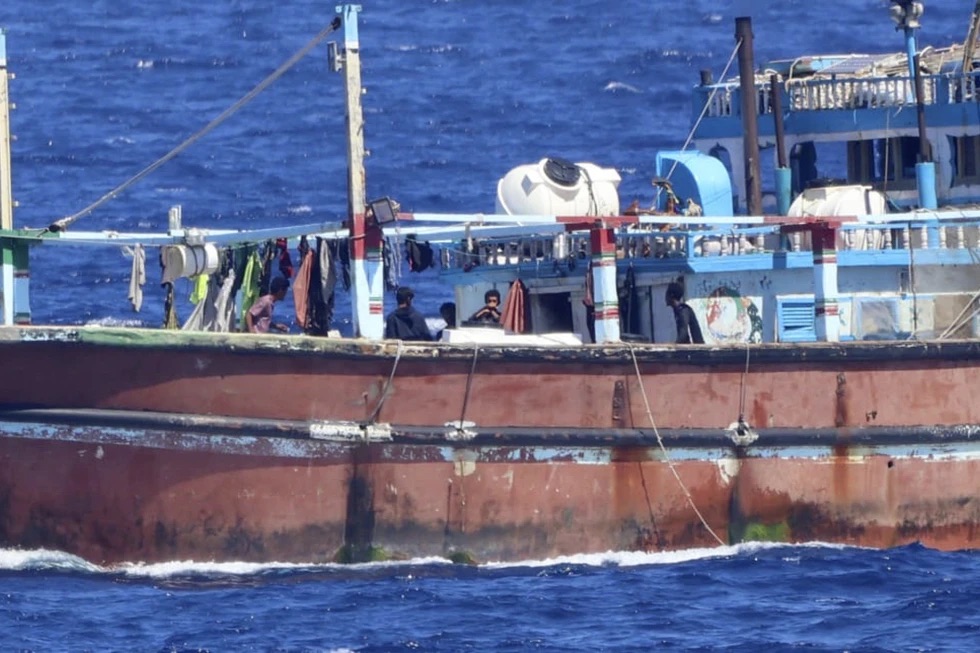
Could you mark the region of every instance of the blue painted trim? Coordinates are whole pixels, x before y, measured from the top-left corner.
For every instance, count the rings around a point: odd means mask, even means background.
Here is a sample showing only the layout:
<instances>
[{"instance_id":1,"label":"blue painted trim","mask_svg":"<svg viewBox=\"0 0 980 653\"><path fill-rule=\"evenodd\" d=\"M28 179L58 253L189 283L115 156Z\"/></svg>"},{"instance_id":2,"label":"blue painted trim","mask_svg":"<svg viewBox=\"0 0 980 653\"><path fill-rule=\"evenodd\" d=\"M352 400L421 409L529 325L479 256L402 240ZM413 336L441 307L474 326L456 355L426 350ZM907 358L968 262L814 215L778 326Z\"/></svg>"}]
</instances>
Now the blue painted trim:
<instances>
[{"instance_id":1,"label":"blue painted trim","mask_svg":"<svg viewBox=\"0 0 980 653\"><path fill-rule=\"evenodd\" d=\"M915 165L920 207L934 210L938 208L936 192L936 177L935 164L931 162L920 162ZM938 235L936 245L929 244L932 246L938 246Z\"/></svg>"},{"instance_id":2,"label":"blue painted trim","mask_svg":"<svg viewBox=\"0 0 980 653\"><path fill-rule=\"evenodd\" d=\"M914 79L915 75L915 64L916 44L914 32L914 28L906 27L904 31L906 42L906 50L908 66L910 75L910 79Z\"/></svg>"},{"instance_id":3,"label":"blue painted trim","mask_svg":"<svg viewBox=\"0 0 980 653\"><path fill-rule=\"evenodd\" d=\"M637 273L728 273L796 269L813 269L812 251L800 252L775 252L729 256L624 259L617 261L618 270L625 271L631 263ZM583 277L588 264L587 259L580 259L572 269L563 261L524 262L519 265L478 266L468 272L458 269L440 271L440 277L454 284L468 284L511 281L516 277L524 279L578 279ZM838 251L838 268L865 267L892 267L906 269L911 260L907 250L885 250L881 251ZM969 249L916 249L914 254L916 267L930 266L975 265Z\"/></svg>"},{"instance_id":4,"label":"blue painted trim","mask_svg":"<svg viewBox=\"0 0 980 653\"><path fill-rule=\"evenodd\" d=\"M7 67L6 42L6 36L5 31L0 27L0 67Z\"/></svg>"},{"instance_id":5,"label":"blue painted trim","mask_svg":"<svg viewBox=\"0 0 980 653\"><path fill-rule=\"evenodd\" d=\"M785 110L784 125L786 135L793 138L828 134L851 135L855 141L860 132L887 128L897 136L918 136L918 127L916 111L901 107L851 108L794 111L790 108ZM938 103L924 106L926 121L931 129L954 129L977 124L977 104L971 101L948 102L940 100L950 95L950 78L947 74L923 76L937 86ZM724 139L742 139L742 122L738 110L740 104L738 87L730 87L733 112L731 116L717 117L706 116L699 122L695 140ZM692 98L692 125L696 121L712 89L718 87L723 88L728 85L695 87ZM758 131L763 140L774 140L775 128L773 119L759 120ZM792 107L789 98L783 93L784 107Z\"/></svg>"},{"instance_id":6,"label":"blue painted trim","mask_svg":"<svg viewBox=\"0 0 980 653\"><path fill-rule=\"evenodd\" d=\"M357 48L359 45L359 40L357 14L362 10L361 5L340 5L336 7L336 13L341 14L343 21L345 46Z\"/></svg>"},{"instance_id":7,"label":"blue painted trim","mask_svg":"<svg viewBox=\"0 0 980 653\"><path fill-rule=\"evenodd\" d=\"M784 216L788 214L792 199L792 172L790 168L781 168L777 167L774 172L777 198L777 211L779 215Z\"/></svg>"}]
</instances>

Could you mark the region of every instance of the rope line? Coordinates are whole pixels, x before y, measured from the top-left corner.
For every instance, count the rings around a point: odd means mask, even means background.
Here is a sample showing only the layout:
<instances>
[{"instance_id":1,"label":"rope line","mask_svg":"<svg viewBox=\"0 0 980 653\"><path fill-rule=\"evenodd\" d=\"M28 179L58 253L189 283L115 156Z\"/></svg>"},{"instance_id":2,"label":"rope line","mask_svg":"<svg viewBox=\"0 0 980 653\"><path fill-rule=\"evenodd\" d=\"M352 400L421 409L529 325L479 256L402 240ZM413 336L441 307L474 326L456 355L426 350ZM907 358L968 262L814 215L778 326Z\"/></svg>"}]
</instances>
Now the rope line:
<instances>
[{"instance_id":1,"label":"rope line","mask_svg":"<svg viewBox=\"0 0 980 653\"><path fill-rule=\"evenodd\" d=\"M695 504L692 496L680 477L667 451L655 422L645 390L634 347L631 343L625 343L630 351L636 375L648 418L652 427L662 454L678 484L701 523L719 545L725 546L725 543L708 524L700 511Z\"/></svg>"},{"instance_id":2,"label":"rope line","mask_svg":"<svg viewBox=\"0 0 980 653\"><path fill-rule=\"evenodd\" d=\"M404 342L398 339L396 354L392 369L379 399L378 403L367 421L368 424L374 424L386 400L389 395L389 391L393 384L393 380L404 348Z\"/></svg>"},{"instance_id":3,"label":"rope line","mask_svg":"<svg viewBox=\"0 0 980 653\"><path fill-rule=\"evenodd\" d=\"M647 507L651 524L658 548L662 551L665 547L665 543L662 535L657 525L657 521L650 497L642 462L638 461L636 463L639 472L641 483L643 489L645 502Z\"/></svg>"},{"instance_id":4,"label":"rope line","mask_svg":"<svg viewBox=\"0 0 980 653\"><path fill-rule=\"evenodd\" d=\"M738 422L740 429L744 423L746 388L746 382L749 371L750 353L750 343L747 339L746 344L746 349L745 368L741 376L740 387L740 396L738 416Z\"/></svg>"},{"instance_id":5,"label":"rope line","mask_svg":"<svg viewBox=\"0 0 980 653\"><path fill-rule=\"evenodd\" d=\"M55 221L48 227L48 231L57 232L65 229L80 218L89 214L159 168L205 136L276 81L325 38L340 27L342 21L337 17L291 57L244 96L190 137L153 163L147 166L133 176L78 212Z\"/></svg>"},{"instance_id":6,"label":"rope line","mask_svg":"<svg viewBox=\"0 0 980 653\"><path fill-rule=\"evenodd\" d=\"M474 376L477 363L479 348L478 343L474 342L474 352L471 367L467 379L461 412L459 421L457 425L457 431L462 431L463 429L464 420L470 396L472 381Z\"/></svg>"},{"instance_id":7,"label":"rope line","mask_svg":"<svg viewBox=\"0 0 980 653\"><path fill-rule=\"evenodd\" d=\"M691 142L698 128L706 114L715 96L719 91L718 87L713 88L706 101L697 120L688 135L681 149L682 152L685 151ZM721 74L721 80L724 81L730 67L736 57L743 40L739 39L734 48ZM679 162L675 160L667 174L666 179L670 179ZM657 194L659 195L660 189L658 188Z\"/></svg>"}]
</instances>

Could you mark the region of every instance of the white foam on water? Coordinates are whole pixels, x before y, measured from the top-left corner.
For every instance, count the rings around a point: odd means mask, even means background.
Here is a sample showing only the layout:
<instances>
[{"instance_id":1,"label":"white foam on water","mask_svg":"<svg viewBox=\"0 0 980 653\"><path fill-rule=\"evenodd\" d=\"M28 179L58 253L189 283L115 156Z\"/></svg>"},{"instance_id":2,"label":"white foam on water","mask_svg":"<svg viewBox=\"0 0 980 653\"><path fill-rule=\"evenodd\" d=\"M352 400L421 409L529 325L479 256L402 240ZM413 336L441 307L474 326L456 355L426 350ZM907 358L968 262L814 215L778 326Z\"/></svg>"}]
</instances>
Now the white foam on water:
<instances>
[{"instance_id":1,"label":"white foam on water","mask_svg":"<svg viewBox=\"0 0 980 653\"><path fill-rule=\"evenodd\" d=\"M42 549L31 550L9 549L0 549L0 570L36 570L53 569L94 573L104 571L104 569L81 558L61 551Z\"/></svg>"},{"instance_id":2,"label":"white foam on water","mask_svg":"<svg viewBox=\"0 0 980 653\"><path fill-rule=\"evenodd\" d=\"M611 81L604 87L603 91L625 91L633 93L640 93L639 89L629 84L621 82L615 81Z\"/></svg>"},{"instance_id":3,"label":"white foam on water","mask_svg":"<svg viewBox=\"0 0 980 653\"><path fill-rule=\"evenodd\" d=\"M295 563L281 562L259 563L241 561L223 562L183 560L158 563L124 563L108 566L95 565L77 556L60 551L41 549L32 550L0 549L0 570L60 570L87 573L121 574L136 578L162 579L191 574L200 575L251 576L270 571L330 569L347 570L364 570L393 569L440 565L450 566L457 564L445 558L433 556L396 561L385 561L353 564L339 563ZM847 545L816 542L799 544L752 543L664 552L609 551L601 553L580 554L543 559L508 562L487 562L479 564L479 568L494 569L519 568L542 568L567 565L592 566L617 566L624 567L679 564L694 561L748 555L766 550L811 548L840 550L862 548Z\"/></svg>"},{"instance_id":4,"label":"white foam on water","mask_svg":"<svg viewBox=\"0 0 980 653\"><path fill-rule=\"evenodd\" d=\"M490 568L537 567L545 567L566 565L630 567L634 566L662 564L666 565L684 563L692 561L748 555L765 550L784 548L828 548L841 549L856 548L844 545L815 542L796 544L752 542L739 544L661 552L611 551L600 553L571 555L532 561L506 562L492 562L481 565Z\"/></svg>"},{"instance_id":5,"label":"white foam on water","mask_svg":"<svg viewBox=\"0 0 980 653\"><path fill-rule=\"evenodd\" d=\"M125 563L115 566L112 570L134 577L161 578L190 574L237 576L247 576L274 570L307 569L375 569L379 568L442 564L451 565L452 561L439 557L430 557L399 561L390 561L353 564L335 563L298 563L278 562L264 563L242 562L172 561L160 563Z\"/></svg>"}]
</instances>

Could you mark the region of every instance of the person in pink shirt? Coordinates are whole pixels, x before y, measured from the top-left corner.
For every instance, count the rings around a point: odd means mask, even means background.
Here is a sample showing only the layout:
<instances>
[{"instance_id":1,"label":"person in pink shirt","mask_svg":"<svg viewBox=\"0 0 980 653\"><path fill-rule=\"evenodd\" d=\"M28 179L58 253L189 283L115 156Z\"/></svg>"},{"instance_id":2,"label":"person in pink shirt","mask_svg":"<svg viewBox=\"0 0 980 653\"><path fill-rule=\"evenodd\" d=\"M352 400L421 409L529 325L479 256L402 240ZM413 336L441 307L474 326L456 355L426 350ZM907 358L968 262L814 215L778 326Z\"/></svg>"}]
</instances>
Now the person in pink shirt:
<instances>
[{"instance_id":1,"label":"person in pink shirt","mask_svg":"<svg viewBox=\"0 0 980 653\"><path fill-rule=\"evenodd\" d=\"M282 332L288 331L288 326L281 323L272 323L273 310L275 303L284 299L289 286L289 281L282 277L276 277L271 281L270 292L256 300L246 313L245 318L248 333L268 333L270 328Z\"/></svg>"}]
</instances>

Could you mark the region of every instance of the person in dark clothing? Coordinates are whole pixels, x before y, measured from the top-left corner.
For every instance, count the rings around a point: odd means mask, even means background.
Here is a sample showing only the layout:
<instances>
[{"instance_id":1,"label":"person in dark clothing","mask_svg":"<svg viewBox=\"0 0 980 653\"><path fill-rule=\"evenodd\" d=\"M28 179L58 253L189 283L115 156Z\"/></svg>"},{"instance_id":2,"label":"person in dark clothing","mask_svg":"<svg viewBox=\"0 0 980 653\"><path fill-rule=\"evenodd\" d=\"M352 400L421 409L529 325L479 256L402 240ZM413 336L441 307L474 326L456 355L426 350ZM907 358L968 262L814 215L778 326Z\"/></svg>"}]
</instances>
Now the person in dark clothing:
<instances>
[{"instance_id":1,"label":"person in dark clothing","mask_svg":"<svg viewBox=\"0 0 980 653\"><path fill-rule=\"evenodd\" d=\"M673 309L675 317L677 336L676 343L681 344L704 344L704 339L697 318L690 306L683 302L684 290L683 285L678 282L671 282L667 287L665 299L667 305Z\"/></svg>"},{"instance_id":2,"label":"person in dark clothing","mask_svg":"<svg viewBox=\"0 0 980 653\"><path fill-rule=\"evenodd\" d=\"M485 305L470 317L466 322L486 324L499 324L501 320L500 304L501 298L500 292L492 288L485 293Z\"/></svg>"},{"instance_id":3,"label":"person in dark clothing","mask_svg":"<svg viewBox=\"0 0 980 653\"><path fill-rule=\"evenodd\" d=\"M446 326L440 330L435 339L438 341L442 340L442 335L445 329L456 329L456 306L454 302L445 302L439 307L440 315L446 323Z\"/></svg>"},{"instance_id":4,"label":"person in dark clothing","mask_svg":"<svg viewBox=\"0 0 980 653\"><path fill-rule=\"evenodd\" d=\"M411 305L415 293L407 286L401 286L396 290L397 309L388 315L386 319L385 337L389 339L397 339L405 341L432 341L428 327L422 314Z\"/></svg>"}]
</instances>

